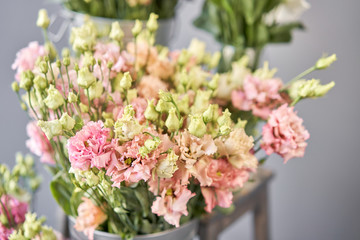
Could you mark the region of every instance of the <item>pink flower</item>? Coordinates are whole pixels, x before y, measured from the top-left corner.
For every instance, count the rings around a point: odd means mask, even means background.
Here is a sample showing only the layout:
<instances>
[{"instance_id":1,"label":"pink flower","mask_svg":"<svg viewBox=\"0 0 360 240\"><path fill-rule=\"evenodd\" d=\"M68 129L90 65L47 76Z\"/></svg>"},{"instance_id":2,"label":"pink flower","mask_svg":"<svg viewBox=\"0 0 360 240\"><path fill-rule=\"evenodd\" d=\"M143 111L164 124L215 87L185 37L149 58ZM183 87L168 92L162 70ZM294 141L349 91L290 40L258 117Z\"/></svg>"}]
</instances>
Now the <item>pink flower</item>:
<instances>
[{"instance_id":1,"label":"pink flower","mask_svg":"<svg viewBox=\"0 0 360 240\"><path fill-rule=\"evenodd\" d=\"M0 210L0 214L4 214L5 216L9 216L10 213L12 217L12 218L15 222L15 224L19 224L24 222L25 220L25 214L27 213L28 209L28 204L25 202L21 202L19 201L15 198L9 195L2 195L1 199L0 200L1 201L3 206L5 206L5 213L3 208L1 206Z\"/></svg>"},{"instance_id":2,"label":"pink flower","mask_svg":"<svg viewBox=\"0 0 360 240\"><path fill-rule=\"evenodd\" d=\"M206 203L205 211L211 213L213 208L217 205L223 208L228 208L231 206L232 202L233 196L232 192L226 189L221 189L205 187L201 187L201 191Z\"/></svg>"},{"instance_id":3,"label":"pink flower","mask_svg":"<svg viewBox=\"0 0 360 240\"><path fill-rule=\"evenodd\" d=\"M180 219L182 215L188 216L187 205L188 201L196 194L188 190L186 186L181 185L179 182L175 182L171 179L167 179L165 180L161 180L160 189L161 194L156 199L153 203L152 208L152 212L160 216L164 216L164 219L169 223L179 228Z\"/></svg>"},{"instance_id":4,"label":"pink flower","mask_svg":"<svg viewBox=\"0 0 360 240\"><path fill-rule=\"evenodd\" d=\"M93 204L91 200L87 198L84 197L82 198L83 202L79 205L78 210L78 217L76 218L76 222L74 226L74 227L77 231L81 231L90 239L88 240L93 240L94 238L94 232L97 227L104 222L107 218L106 214L101 210L101 208Z\"/></svg>"},{"instance_id":5,"label":"pink flower","mask_svg":"<svg viewBox=\"0 0 360 240\"><path fill-rule=\"evenodd\" d=\"M158 94L160 90L162 90L166 91L167 89L167 84L162 81L157 77L151 76L152 75L147 75L143 77L142 78L138 87L138 91L140 96L146 99L158 99Z\"/></svg>"},{"instance_id":6,"label":"pink flower","mask_svg":"<svg viewBox=\"0 0 360 240\"><path fill-rule=\"evenodd\" d=\"M249 75L245 78L242 89L233 91L232 94L232 104L240 110L247 111L252 111L254 115L266 119L269 115L273 109L274 109L287 101L280 96L280 91L283 85L280 79L271 79L261 80L256 77Z\"/></svg>"},{"instance_id":7,"label":"pink flower","mask_svg":"<svg viewBox=\"0 0 360 240\"><path fill-rule=\"evenodd\" d=\"M158 78L166 80L167 79L174 74L174 67L170 61L166 58L165 59L161 59L159 56L156 61L155 61L151 64L148 65L147 70L151 76L158 77Z\"/></svg>"},{"instance_id":8,"label":"pink flower","mask_svg":"<svg viewBox=\"0 0 360 240\"><path fill-rule=\"evenodd\" d=\"M137 42L136 47L134 42L129 42L127 45L127 52L134 56L134 61L135 59L135 54L136 56L136 68L141 68L147 65L152 65L157 59L158 54L156 48L149 45L146 41L142 40Z\"/></svg>"},{"instance_id":9,"label":"pink flower","mask_svg":"<svg viewBox=\"0 0 360 240\"><path fill-rule=\"evenodd\" d=\"M124 181L131 183L135 183L141 180L147 181L151 176L151 171L155 166L160 154L160 150L158 149L155 150L146 157L142 157L139 152L140 147L144 146L145 141L150 138L148 135L141 134L136 136L132 141L127 142L123 145L116 148L114 153L111 156L111 160L109 163L106 174L111 177L111 179L113 182L113 186L120 187L120 183Z\"/></svg>"},{"instance_id":10,"label":"pink flower","mask_svg":"<svg viewBox=\"0 0 360 240\"><path fill-rule=\"evenodd\" d=\"M8 240L9 236L11 235L14 230L13 228L7 228L0 223L0 240Z\"/></svg>"},{"instance_id":11,"label":"pink flower","mask_svg":"<svg viewBox=\"0 0 360 240\"><path fill-rule=\"evenodd\" d=\"M107 140L110 135L110 130L104 127L103 122L99 121L95 122L90 121L74 136L68 140L68 145L69 159L73 168L81 170L87 170L91 167L104 168L108 165L112 151L114 147L114 142L110 142Z\"/></svg>"},{"instance_id":12,"label":"pink flower","mask_svg":"<svg viewBox=\"0 0 360 240\"><path fill-rule=\"evenodd\" d=\"M38 42L30 42L28 46L28 47L22 49L16 54L16 58L13 64L12 63L12 68L13 70L17 70L16 77L17 80L20 81L20 73L27 70L33 70L35 66L36 61L38 57L46 55L46 52L44 46L39 45Z\"/></svg>"},{"instance_id":13,"label":"pink flower","mask_svg":"<svg viewBox=\"0 0 360 240\"><path fill-rule=\"evenodd\" d=\"M285 163L290 159L294 157L303 157L307 143L305 142L310 136L308 132L302 124L303 120L299 117L297 115L293 107L289 107L285 104L272 112L269 119L267 123L263 128L262 134L263 140L261 147L267 152L265 153L269 155L274 152L278 154L283 157Z\"/></svg>"},{"instance_id":14,"label":"pink flower","mask_svg":"<svg viewBox=\"0 0 360 240\"><path fill-rule=\"evenodd\" d=\"M54 151L49 141L46 136L42 131L37 125L36 122L29 122L26 129L27 131L27 135L31 138L26 141L26 145L30 150L32 153L40 157L41 162L45 163L54 164L55 164L54 157Z\"/></svg>"}]
</instances>

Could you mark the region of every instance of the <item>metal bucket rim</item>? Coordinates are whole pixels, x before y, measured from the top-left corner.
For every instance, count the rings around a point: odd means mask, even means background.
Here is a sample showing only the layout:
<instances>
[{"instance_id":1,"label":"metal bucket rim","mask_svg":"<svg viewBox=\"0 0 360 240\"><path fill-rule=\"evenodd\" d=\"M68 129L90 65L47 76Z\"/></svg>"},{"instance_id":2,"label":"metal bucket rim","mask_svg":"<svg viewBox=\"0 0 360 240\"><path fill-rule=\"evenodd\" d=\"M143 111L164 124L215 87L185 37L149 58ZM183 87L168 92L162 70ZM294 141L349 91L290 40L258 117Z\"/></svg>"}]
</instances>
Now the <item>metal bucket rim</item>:
<instances>
[{"instance_id":1,"label":"metal bucket rim","mask_svg":"<svg viewBox=\"0 0 360 240\"><path fill-rule=\"evenodd\" d=\"M160 237L172 232L177 231L175 230L181 229L193 224L197 224L199 221L199 219L194 219L184 224L180 225L180 227L167 230L155 233L148 234L142 235L136 235L135 238L138 237L140 238L145 237ZM94 234L101 236L109 237L113 237L118 236L118 235L110 233L97 230L95 230ZM74 223L75 223L75 218L71 216L68 216L69 219Z\"/></svg>"}]
</instances>

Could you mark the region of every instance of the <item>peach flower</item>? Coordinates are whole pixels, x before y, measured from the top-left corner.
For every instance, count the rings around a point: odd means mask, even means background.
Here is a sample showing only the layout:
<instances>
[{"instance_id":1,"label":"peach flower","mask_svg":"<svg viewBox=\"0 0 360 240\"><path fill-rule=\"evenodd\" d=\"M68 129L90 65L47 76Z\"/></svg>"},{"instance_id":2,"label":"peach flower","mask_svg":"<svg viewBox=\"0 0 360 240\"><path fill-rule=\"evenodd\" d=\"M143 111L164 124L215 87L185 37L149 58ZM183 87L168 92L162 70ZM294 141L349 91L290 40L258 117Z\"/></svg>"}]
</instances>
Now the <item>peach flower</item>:
<instances>
[{"instance_id":1,"label":"peach flower","mask_svg":"<svg viewBox=\"0 0 360 240\"><path fill-rule=\"evenodd\" d=\"M290 159L294 157L304 157L305 149L307 145L306 141L310 136L308 132L302 124L303 120L299 117L298 117L296 112L294 112L294 107L289 107L285 104L272 112L269 119L267 123L263 128L262 134L263 140L261 147L265 150L268 155L272 154L274 152L278 154L283 157L285 163Z\"/></svg>"},{"instance_id":2,"label":"peach flower","mask_svg":"<svg viewBox=\"0 0 360 240\"><path fill-rule=\"evenodd\" d=\"M168 86L167 85L167 84L160 80L158 77L150 75L145 75L147 76L142 77L138 87L138 92L140 96L146 99L158 99L158 94L160 90L162 90L166 91Z\"/></svg>"},{"instance_id":3,"label":"peach flower","mask_svg":"<svg viewBox=\"0 0 360 240\"><path fill-rule=\"evenodd\" d=\"M87 198L84 197L82 198L83 202L79 205L78 210L78 217L76 218L76 222L74 226L74 227L77 231L81 231L90 239L88 240L93 240L94 238L94 232L97 227L104 222L107 218L106 214L101 210L101 208L93 204L91 200Z\"/></svg>"}]
</instances>

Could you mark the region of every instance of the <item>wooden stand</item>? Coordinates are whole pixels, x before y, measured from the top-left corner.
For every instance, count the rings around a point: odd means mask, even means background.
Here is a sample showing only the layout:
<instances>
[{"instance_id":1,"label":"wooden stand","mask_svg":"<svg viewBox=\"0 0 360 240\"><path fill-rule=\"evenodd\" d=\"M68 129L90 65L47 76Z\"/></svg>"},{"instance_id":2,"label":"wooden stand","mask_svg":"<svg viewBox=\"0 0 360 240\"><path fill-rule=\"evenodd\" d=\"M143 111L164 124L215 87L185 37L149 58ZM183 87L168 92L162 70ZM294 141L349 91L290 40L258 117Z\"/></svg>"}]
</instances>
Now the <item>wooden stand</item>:
<instances>
[{"instance_id":1,"label":"wooden stand","mask_svg":"<svg viewBox=\"0 0 360 240\"><path fill-rule=\"evenodd\" d=\"M254 182L249 182L239 193L234 196L235 211L228 215L225 215L218 212L215 212L207 216L200 221L199 232L200 240L217 240L220 233L227 228L248 211L253 211L254 217L254 240L270 240L268 217L268 184L273 177L273 173L271 171L259 168L257 174L253 176Z\"/></svg>"}]
</instances>

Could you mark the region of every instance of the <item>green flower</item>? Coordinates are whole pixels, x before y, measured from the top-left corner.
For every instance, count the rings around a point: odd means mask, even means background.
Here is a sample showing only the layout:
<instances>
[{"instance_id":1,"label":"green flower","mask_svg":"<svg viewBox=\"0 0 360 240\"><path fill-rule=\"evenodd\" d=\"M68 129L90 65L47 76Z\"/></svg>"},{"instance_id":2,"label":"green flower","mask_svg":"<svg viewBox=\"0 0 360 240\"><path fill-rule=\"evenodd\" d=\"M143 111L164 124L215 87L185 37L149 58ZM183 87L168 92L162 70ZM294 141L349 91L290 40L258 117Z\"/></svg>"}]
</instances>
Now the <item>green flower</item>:
<instances>
[{"instance_id":1,"label":"green flower","mask_svg":"<svg viewBox=\"0 0 360 240\"><path fill-rule=\"evenodd\" d=\"M318 60L315 65L316 69L324 69L328 68L331 64L337 60L336 54L332 54L331 56L327 57L323 57Z\"/></svg>"},{"instance_id":2,"label":"green flower","mask_svg":"<svg viewBox=\"0 0 360 240\"><path fill-rule=\"evenodd\" d=\"M158 28L158 24L157 19L160 17L157 14L153 13L151 13L149 17L149 21L148 19L146 26L149 31L153 33L154 32L156 32Z\"/></svg>"},{"instance_id":3,"label":"green flower","mask_svg":"<svg viewBox=\"0 0 360 240\"><path fill-rule=\"evenodd\" d=\"M131 31L132 31L132 33L135 38L139 35L142 30L142 26L143 26L142 22L140 20L136 20L134 26Z\"/></svg>"},{"instance_id":4,"label":"green flower","mask_svg":"<svg viewBox=\"0 0 360 240\"><path fill-rule=\"evenodd\" d=\"M53 110L55 110L57 109L65 103L63 97L59 91L52 85L51 84L47 91L48 92L48 96L44 99L44 102L47 107Z\"/></svg>"},{"instance_id":5,"label":"green flower","mask_svg":"<svg viewBox=\"0 0 360 240\"><path fill-rule=\"evenodd\" d=\"M46 9L40 9L38 13L38 18L36 24L39 28L40 27L44 29L47 29L50 23L50 20L47 13Z\"/></svg>"},{"instance_id":6,"label":"green flower","mask_svg":"<svg viewBox=\"0 0 360 240\"><path fill-rule=\"evenodd\" d=\"M158 120L159 114L156 110L155 107L154 103L154 99L150 100L148 100L148 104L146 109L144 113L144 115L146 119L151 121L154 122Z\"/></svg>"},{"instance_id":7,"label":"green flower","mask_svg":"<svg viewBox=\"0 0 360 240\"><path fill-rule=\"evenodd\" d=\"M88 89L92 84L96 82L96 80L95 76L91 73L87 67L84 67L80 69L78 75L77 82L79 86L85 89Z\"/></svg>"},{"instance_id":8,"label":"green flower","mask_svg":"<svg viewBox=\"0 0 360 240\"><path fill-rule=\"evenodd\" d=\"M42 130L45 134L50 141L54 136L58 136L61 135L63 130L60 120L55 120L47 121L39 120L37 124Z\"/></svg>"},{"instance_id":9,"label":"green flower","mask_svg":"<svg viewBox=\"0 0 360 240\"><path fill-rule=\"evenodd\" d=\"M130 89L130 88L132 84L132 78L129 72L125 72L125 73L120 81L120 85L121 89L126 90Z\"/></svg>"},{"instance_id":10,"label":"green flower","mask_svg":"<svg viewBox=\"0 0 360 240\"><path fill-rule=\"evenodd\" d=\"M180 120L178 118L176 114L176 110L175 108L171 108L169 111L169 114L166 120L165 125L168 129L169 132L175 132L179 130L180 126Z\"/></svg>"},{"instance_id":11,"label":"green flower","mask_svg":"<svg viewBox=\"0 0 360 240\"><path fill-rule=\"evenodd\" d=\"M193 135L197 137L202 138L205 134L207 130L207 128L205 124L201 115L197 114L198 115L190 116L190 124L188 128L189 132Z\"/></svg>"},{"instance_id":12,"label":"green flower","mask_svg":"<svg viewBox=\"0 0 360 240\"><path fill-rule=\"evenodd\" d=\"M67 131L71 131L74 128L75 124L75 120L66 113L63 113L62 117L60 118L60 122L62 126L63 130Z\"/></svg>"},{"instance_id":13,"label":"green flower","mask_svg":"<svg viewBox=\"0 0 360 240\"><path fill-rule=\"evenodd\" d=\"M43 90L47 88L48 84L48 83L45 78L44 78L41 76L37 75L34 79L34 84L36 89L41 90Z\"/></svg>"},{"instance_id":14,"label":"green flower","mask_svg":"<svg viewBox=\"0 0 360 240\"><path fill-rule=\"evenodd\" d=\"M121 42L124 37L124 33L121 28L119 22L115 21L116 22L113 22L111 26L111 30L109 35L110 39L114 40L118 42Z\"/></svg>"},{"instance_id":15,"label":"green flower","mask_svg":"<svg viewBox=\"0 0 360 240\"><path fill-rule=\"evenodd\" d=\"M92 100L96 98L98 98L102 95L103 91L104 90L103 85L101 81L97 81L94 85L93 83L89 88L89 96L90 100Z\"/></svg>"}]
</instances>

